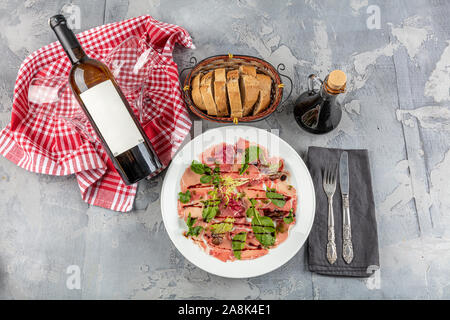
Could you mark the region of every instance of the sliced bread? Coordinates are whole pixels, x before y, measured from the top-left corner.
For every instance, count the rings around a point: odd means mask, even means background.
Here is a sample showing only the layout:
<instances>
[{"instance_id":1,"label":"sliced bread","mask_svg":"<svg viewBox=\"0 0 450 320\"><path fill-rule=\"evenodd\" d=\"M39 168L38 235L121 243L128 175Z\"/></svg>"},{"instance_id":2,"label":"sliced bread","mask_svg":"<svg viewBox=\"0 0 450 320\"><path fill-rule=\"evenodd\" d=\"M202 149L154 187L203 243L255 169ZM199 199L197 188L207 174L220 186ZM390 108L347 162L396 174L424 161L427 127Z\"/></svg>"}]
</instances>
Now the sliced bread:
<instances>
[{"instance_id":1,"label":"sliced bread","mask_svg":"<svg viewBox=\"0 0 450 320\"><path fill-rule=\"evenodd\" d=\"M191 83L192 90L191 93L193 101L195 106L204 111L206 111L206 108L203 101L200 90L200 83L202 75L203 74L199 73L193 79Z\"/></svg>"},{"instance_id":2,"label":"sliced bread","mask_svg":"<svg viewBox=\"0 0 450 320\"><path fill-rule=\"evenodd\" d=\"M200 90L206 110L209 116L210 115L217 116L217 109L216 104L214 100L214 94L213 92L214 88L213 84L214 78L214 72L210 71L202 77L200 85Z\"/></svg>"},{"instance_id":3,"label":"sliced bread","mask_svg":"<svg viewBox=\"0 0 450 320\"><path fill-rule=\"evenodd\" d=\"M227 99L226 80L226 73L225 68L219 68L214 70L214 99L216 104L217 110L217 116L227 116L229 115Z\"/></svg>"},{"instance_id":4,"label":"sliced bread","mask_svg":"<svg viewBox=\"0 0 450 320\"><path fill-rule=\"evenodd\" d=\"M257 71L256 73L256 68L254 66L246 65L241 65L239 68L239 72L242 74L249 75L255 77L256 77Z\"/></svg>"},{"instance_id":5,"label":"sliced bread","mask_svg":"<svg viewBox=\"0 0 450 320\"><path fill-rule=\"evenodd\" d=\"M227 89L228 95L231 114L231 117L235 118L239 118L243 116L243 111L240 92L239 85L239 70L232 70L227 73Z\"/></svg>"},{"instance_id":6,"label":"sliced bread","mask_svg":"<svg viewBox=\"0 0 450 320\"><path fill-rule=\"evenodd\" d=\"M253 115L257 115L267 109L270 103L272 79L268 76L263 74L257 74L257 76L256 77L259 83L259 98L254 108Z\"/></svg>"},{"instance_id":7,"label":"sliced bread","mask_svg":"<svg viewBox=\"0 0 450 320\"><path fill-rule=\"evenodd\" d=\"M243 110L243 117L251 114L253 110L255 103L257 102L260 90L259 87L259 82L256 77L256 68L252 66L240 66L239 70L241 74L240 81L240 91L242 100Z\"/></svg>"}]
</instances>

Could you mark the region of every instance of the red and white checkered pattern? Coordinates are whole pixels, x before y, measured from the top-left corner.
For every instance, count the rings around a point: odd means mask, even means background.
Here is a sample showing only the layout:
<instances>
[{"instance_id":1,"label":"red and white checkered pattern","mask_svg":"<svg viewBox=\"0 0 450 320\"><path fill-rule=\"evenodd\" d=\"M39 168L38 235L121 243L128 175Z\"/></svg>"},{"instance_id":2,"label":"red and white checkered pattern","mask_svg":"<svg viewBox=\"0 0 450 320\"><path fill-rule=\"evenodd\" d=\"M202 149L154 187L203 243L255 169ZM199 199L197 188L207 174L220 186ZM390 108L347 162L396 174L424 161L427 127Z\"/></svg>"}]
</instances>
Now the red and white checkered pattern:
<instances>
[{"instance_id":1,"label":"red and white checkered pattern","mask_svg":"<svg viewBox=\"0 0 450 320\"><path fill-rule=\"evenodd\" d=\"M83 200L90 204L124 212L132 209L136 191L136 185L126 186L115 170L105 151L97 139L82 133L89 132L95 136L89 123L81 130L75 125L71 125L71 119L76 118L80 109L68 87L63 88L57 110L49 109L50 113L31 107L28 97L30 84L34 79L62 77L67 78L71 65L59 43L55 42L38 50L26 58L20 68L15 87L11 122L0 133L0 153L19 166L33 172L55 175L63 175L76 174ZM188 48L194 47L188 32L179 26L159 22L149 16L142 16L128 20L97 27L77 35L78 39L88 55L103 62L112 49L131 37L137 37L142 40L142 45L149 45L154 51L152 55L153 67L148 79L143 106L143 127L162 162L166 167L191 128L191 123L182 98L178 77L177 66L172 59L172 52L176 42ZM48 92L52 99L54 92ZM136 114L136 107L130 102ZM127 96L129 100L134 98Z\"/></svg>"}]
</instances>

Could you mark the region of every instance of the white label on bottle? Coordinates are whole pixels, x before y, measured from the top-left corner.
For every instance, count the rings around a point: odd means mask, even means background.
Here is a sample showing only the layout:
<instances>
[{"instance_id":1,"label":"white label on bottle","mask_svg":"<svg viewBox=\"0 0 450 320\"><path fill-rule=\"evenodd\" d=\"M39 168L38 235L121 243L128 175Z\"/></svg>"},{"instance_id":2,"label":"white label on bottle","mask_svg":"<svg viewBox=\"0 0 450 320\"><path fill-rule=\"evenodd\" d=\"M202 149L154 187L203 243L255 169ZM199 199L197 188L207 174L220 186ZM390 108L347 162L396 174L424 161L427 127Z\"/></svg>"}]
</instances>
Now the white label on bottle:
<instances>
[{"instance_id":1,"label":"white label on bottle","mask_svg":"<svg viewBox=\"0 0 450 320\"><path fill-rule=\"evenodd\" d=\"M128 111L115 87L111 81L107 80L95 86L80 94L81 99L95 123L109 148L114 156L116 156L145 141L143 137Z\"/></svg>"}]
</instances>

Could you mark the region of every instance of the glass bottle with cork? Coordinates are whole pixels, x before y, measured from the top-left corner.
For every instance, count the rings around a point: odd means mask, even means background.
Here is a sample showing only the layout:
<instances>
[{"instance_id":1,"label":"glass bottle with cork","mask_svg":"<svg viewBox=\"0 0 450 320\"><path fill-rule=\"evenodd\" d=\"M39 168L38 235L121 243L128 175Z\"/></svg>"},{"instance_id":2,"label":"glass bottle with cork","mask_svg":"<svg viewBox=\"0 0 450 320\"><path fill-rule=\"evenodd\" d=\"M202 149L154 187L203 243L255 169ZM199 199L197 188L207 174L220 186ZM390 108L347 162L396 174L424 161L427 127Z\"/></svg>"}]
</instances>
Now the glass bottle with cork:
<instances>
[{"instance_id":1,"label":"glass bottle with cork","mask_svg":"<svg viewBox=\"0 0 450 320\"><path fill-rule=\"evenodd\" d=\"M309 132L315 134L324 134L329 132L336 128L341 120L342 114L341 105L335 100L338 94L345 92L346 82L346 74L340 70L334 70L323 81L313 74L308 77L308 90L300 95L295 104L294 109L294 117L300 127ZM315 83L320 85L320 89L314 89Z\"/></svg>"}]
</instances>

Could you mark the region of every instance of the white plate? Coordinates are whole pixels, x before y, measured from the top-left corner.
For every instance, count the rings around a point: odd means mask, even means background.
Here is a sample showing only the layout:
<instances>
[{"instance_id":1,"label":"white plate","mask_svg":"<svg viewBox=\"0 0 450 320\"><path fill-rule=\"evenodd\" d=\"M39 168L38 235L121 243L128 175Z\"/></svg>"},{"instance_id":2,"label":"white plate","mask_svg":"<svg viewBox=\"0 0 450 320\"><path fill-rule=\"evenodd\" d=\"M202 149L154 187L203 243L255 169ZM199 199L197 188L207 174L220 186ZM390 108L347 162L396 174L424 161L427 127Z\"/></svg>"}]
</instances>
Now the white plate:
<instances>
[{"instance_id":1,"label":"white plate","mask_svg":"<svg viewBox=\"0 0 450 320\"><path fill-rule=\"evenodd\" d=\"M306 165L294 149L277 136L264 130L246 126L228 126L209 130L187 143L184 147L174 158L167 172L163 183L161 197L161 211L166 230L177 249L192 263L198 267L212 274L230 278L241 278L254 277L267 273L280 267L292 258L304 244L310 232L314 218L315 210L315 196L313 183ZM208 254L191 240L183 237L183 231L187 230L185 223L177 214L177 200L180 189L180 181L185 170L191 163L193 159L197 160L200 153L209 147L222 142L233 144L240 138L244 138L267 148L271 156L279 156L284 159L286 169L291 173L290 182L297 190L298 200L296 215L296 224L290 229L288 238L276 248L270 249L267 255L251 260L233 261L223 262Z\"/></svg>"}]
</instances>

